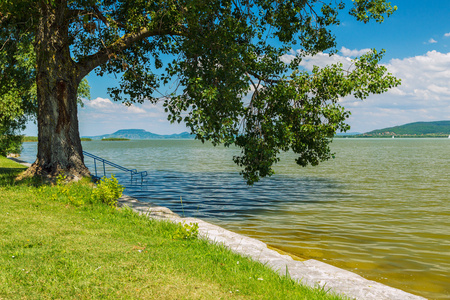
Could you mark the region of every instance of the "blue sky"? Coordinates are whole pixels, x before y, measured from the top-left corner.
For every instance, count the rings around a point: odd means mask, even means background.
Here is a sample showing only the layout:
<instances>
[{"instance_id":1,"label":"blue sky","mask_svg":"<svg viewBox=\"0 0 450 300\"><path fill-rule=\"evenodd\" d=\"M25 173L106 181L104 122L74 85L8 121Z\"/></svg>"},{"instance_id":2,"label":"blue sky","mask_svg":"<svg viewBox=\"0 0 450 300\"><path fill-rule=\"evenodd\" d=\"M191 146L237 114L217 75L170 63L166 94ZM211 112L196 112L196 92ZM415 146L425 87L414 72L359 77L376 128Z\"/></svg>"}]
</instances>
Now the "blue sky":
<instances>
[{"instance_id":1,"label":"blue sky","mask_svg":"<svg viewBox=\"0 0 450 300\"><path fill-rule=\"evenodd\" d=\"M384 94L371 96L363 101L348 97L340 100L341 104L353 114L348 121L352 132L366 132L371 130L419 121L429 121L450 120L450 0L391 0L392 4L397 6L398 10L382 24L372 22L368 24L358 23L349 16L343 16L341 25L334 30L337 40L339 53L331 58L326 55L319 55L304 61L304 68L310 68L314 65L322 66L339 60L345 64L352 58L363 53L369 48L386 49L386 54L383 63L389 71L402 80L402 85ZM80 135L88 136L112 133L120 129L137 128L160 134L178 133L187 130L183 124L170 124L162 106L148 103L126 107L123 104L111 101L107 93L107 87L118 83L117 79L111 75L101 78L90 74L88 78L91 88L91 100L85 100L85 107L79 109ZM36 136L38 131L35 124L29 124L24 134ZM289 55L283 58L289 61Z\"/></svg>"}]
</instances>

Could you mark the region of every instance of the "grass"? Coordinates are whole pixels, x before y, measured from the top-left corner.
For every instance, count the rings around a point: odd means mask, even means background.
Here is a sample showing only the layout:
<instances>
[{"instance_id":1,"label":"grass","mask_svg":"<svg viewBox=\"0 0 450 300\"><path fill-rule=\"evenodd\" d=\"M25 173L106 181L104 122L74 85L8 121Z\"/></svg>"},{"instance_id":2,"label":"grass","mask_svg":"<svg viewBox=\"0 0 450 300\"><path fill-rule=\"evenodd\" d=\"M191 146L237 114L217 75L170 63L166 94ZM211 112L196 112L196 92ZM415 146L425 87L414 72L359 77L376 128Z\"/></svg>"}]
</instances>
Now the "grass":
<instances>
[{"instance_id":1,"label":"grass","mask_svg":"<svg viewBox=\"0 0 450 300\"><path fill-rule=\"evenodd\" d=\"M267 267L237 255L222 246L213 245L204 240L176 238L181 226L169 222L152 220L138 215L126 208L116 209L91 201L92 184L87 181L69 184L45 185L36 180L14 181L15 176L24 169L21 165L0 156L0 299L50 299L57 298L84 299L88 298L203 299L343 299L329 294L321 289L311 289L297 284L289 278L280 276Z\"/></svg>"},{"instance_id":2,"label":"grass","mask_svg":"<svg viewBox=\"0 0 450 300\"><path fill-rule=\"evenodd\" d=\"M24 136L23 138L23 142L36 142L38 141L38 137L32 136Z\"/></svg>"}]
</instances>

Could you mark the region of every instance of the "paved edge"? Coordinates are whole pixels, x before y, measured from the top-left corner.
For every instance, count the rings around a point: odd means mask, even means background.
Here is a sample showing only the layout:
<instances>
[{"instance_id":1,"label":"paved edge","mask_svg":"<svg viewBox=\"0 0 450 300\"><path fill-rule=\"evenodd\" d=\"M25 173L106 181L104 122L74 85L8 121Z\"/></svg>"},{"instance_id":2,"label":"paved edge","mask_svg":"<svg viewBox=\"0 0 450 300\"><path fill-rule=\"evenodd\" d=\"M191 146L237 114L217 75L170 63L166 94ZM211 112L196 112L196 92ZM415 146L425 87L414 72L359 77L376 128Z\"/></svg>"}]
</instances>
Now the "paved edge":
<instances>
[{"instance_id":1,"label":"paved edge","mask_svg":"<svg viewBox=\"0 0 450 300\"><path fill-rule=\"evenodd\" d=\"M27 167L29 167L32 165L29 163L14 157L8 156L6 157L11 160L21 164Z\"/></svg>"},{"instance_id":2,"label":"paved edge","mask_svg":"<svg viewBox=\"0 0 450 300\"><path fill-rule=\"evenodd\" d=\"M291 278L311 287L322 287L333 292L355 299L373 300L380 300L384 299L388 300L416 300L425 298L405 292L403 291L374 281L368 280L356 274L313 259L302 261L298 261L287 255L283 255L274 250L269 249L266 244L258 240L238 234L196 218L183 218L176 214L166 207L158 206L151 203L143 202L129 196L123 195L119 200L119 206L127 205L138 213L143 214L153 219L166 220L177 223L197 223L199 227L199 233L200 237L205 238L214 243L222 244L236 253L253 259L267 265L281 275L286 275L288 271Z\"/></svg>"}]
</instances>

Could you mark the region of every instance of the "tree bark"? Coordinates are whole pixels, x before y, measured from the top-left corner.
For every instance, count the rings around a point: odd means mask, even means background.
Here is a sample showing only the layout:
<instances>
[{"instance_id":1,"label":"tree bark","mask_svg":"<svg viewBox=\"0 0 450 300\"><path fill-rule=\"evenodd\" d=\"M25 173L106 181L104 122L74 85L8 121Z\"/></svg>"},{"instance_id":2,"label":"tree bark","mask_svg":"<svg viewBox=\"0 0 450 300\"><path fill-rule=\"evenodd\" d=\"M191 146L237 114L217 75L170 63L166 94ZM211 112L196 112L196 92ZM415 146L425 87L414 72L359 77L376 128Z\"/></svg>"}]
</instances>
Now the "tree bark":
<instances>
[{"instance_id":1,"label":"tree bark","mask_svg":"<svg viewBox=\"0 0 450 300\"><path fill-rule=\"evenodd\" d=\"M77 110L77 89L82 78L79 74L77 66L71 58L68 39L69 21L66 17L66 2L61 0L52 5L45 3L49 1L41 1L39 25L36 34L35 48L37 56L37 77L36 75L38 110L38 148L37 159L27 171L27 175L38 175L52 177L62 173L72 180L89 175L89 171L84 163L78 125Z\"/></svg>"}]
</instances>

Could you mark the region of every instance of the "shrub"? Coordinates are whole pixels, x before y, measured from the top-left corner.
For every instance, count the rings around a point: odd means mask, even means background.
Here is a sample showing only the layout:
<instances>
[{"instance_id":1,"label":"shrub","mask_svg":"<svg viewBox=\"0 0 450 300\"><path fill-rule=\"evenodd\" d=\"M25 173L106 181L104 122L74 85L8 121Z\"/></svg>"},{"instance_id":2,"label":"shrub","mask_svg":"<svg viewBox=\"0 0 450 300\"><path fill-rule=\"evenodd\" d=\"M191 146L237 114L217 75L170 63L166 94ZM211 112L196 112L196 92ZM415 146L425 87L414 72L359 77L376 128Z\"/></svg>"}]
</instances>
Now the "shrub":
<instances>
[{"instance_id":1,"label":"shrub","mask_svg":"<svg viewBox=\"0 0 450 300\"><path fill-rule=\"evenodd\" d=\"M198 230L199 228L198 223L188 223L190 224L185 223L185 224L179 226L173 236L173 239L185 239L187 240L196 239L198 236L199 231Z\"/></svg>"},{"instance_id":2,"label":"shrub","mask_svg":"<svg viewBox=\"0 0 450 300\"><path fill-rule=\"evenodd\" d=\"M93 191L91 197L94 202L100 202L105 204L111 207L117 207L117 199L121 197L124 190L123 186L119 184L118 180L112 174L111 178L102 177L96 187Z\"/></svg>"}]
</instances>

